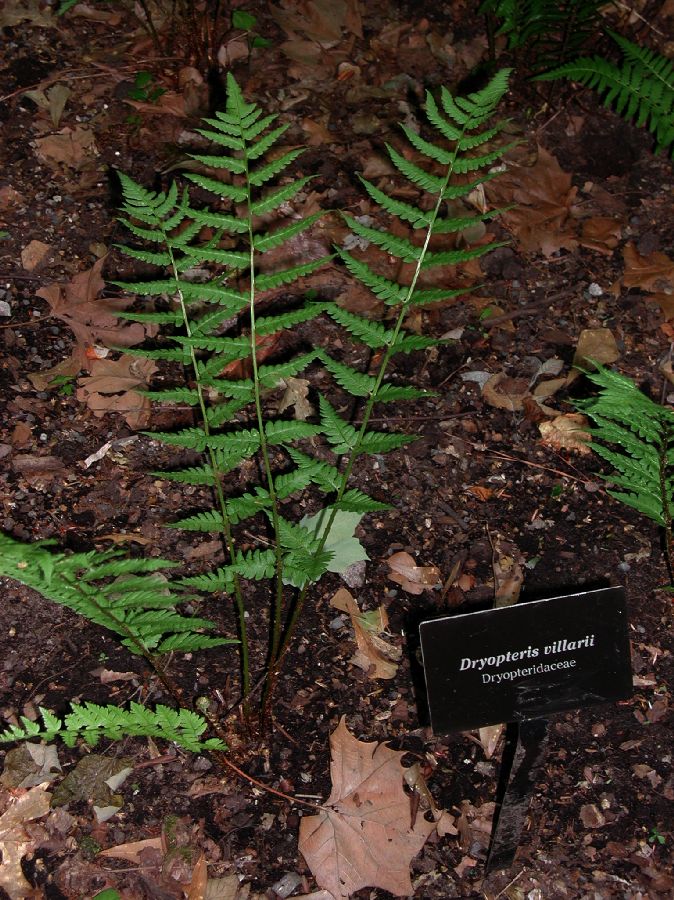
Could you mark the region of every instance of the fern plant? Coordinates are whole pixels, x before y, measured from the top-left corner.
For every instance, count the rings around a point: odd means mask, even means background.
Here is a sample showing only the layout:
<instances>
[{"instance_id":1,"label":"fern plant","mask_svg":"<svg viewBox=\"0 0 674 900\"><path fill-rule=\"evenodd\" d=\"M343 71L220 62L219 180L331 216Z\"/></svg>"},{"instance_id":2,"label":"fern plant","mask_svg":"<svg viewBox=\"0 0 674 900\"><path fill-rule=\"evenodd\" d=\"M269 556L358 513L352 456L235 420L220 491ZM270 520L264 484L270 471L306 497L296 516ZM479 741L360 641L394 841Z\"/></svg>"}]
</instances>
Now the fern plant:
<instances>
[{"instance_id":1,"label":"fern plant","mask_svg":"<svg viewBox=\"0 0 674 900\"><path fill-rule=\"evenodd\" d=\"M338 251L346 268L390 308L390 321L384 324L350 312L335 303L303 299L278 307L268 298L278 289L315 270L324 260L309 261L278 271L259 270L262 257L316 222L315 215L270 231L266 223L304 189L309 178L288 179L286 171L301 151L271 152L286 130L254 104L247 104L230 74L226 110L205 121L202 131L219 152L193 156L210 173L190 172L184 176L214 201L201 209L175 184L156 194L122 174L125 222L137 245L121 248L129 257L159 269L156 279L116 283L139 297L161 297L163 309L121 313L127 319L153 322L167 329L163 344L126 351L182 367L187 377L173 388L145 392L157 403L189 405L195 413L190 428L147 434L168 447L202 454L201 464L152 473L157 477L203 490L205 508L180 515L171 527L221 536L226 550L226 564L168 585L154 573L170 562L126 560L114 554L46 557L44 548L8 544L15 557L8 574L116 632L129 648L154 661L162 652L215 646L229 641L205 634L211 623L197 618L183 620L174 608L181 591L207 593L234 603L240 642L243 698L250 697L252 686L246 622L250 582L271 583L271 616L262 705L268 707L274 682L312 585L327 571L332 557L326 546L339 513L364 513L388 508L350 483L357 462L363 455L388 453L414 438L369 427L376 404L428 396L424 391L395 383L387 375L392 356L434 346L435 339L405 332L404 319L413 308L453 298L465 291L420 286L423 273L432 267L456 265L482 255L500 243L435 252L429 249L433 234L459 234L476 222L473 215L447 215L445 208L497 173L491 170L507 147L493 147L504 123L488 124L507 88L509 72L504 69L479 93L455 98L443 88L439 104L429 93L426 111L434 142L403 126L405 136L425 166L388 147L393 166L424 195L418 206L392 198L364 179L363 187L384 213L410 226L410 240L345 217L352 230L387 256L413 264L409 283L392 282L350 252ZM5 734L6 740L59 733L71 741L78 732L88 740L121 734L178 735L169 739L201 746L201 718L178 709L173 718L162 707L151 713L133 706L122 712L89 704L75 708L60 726L43 710L43 728L24 721ZM379 354L380 366L374 375L347 364L331 349L316 345L272 361L260 359L261 339L288 333L319 316L326 317L353 342ZM281 418L275 413L274 394L281 380L320 367L332 376L336 395L319 397L319 415L311 422ZM289 516L289 503L308 490L310 502L319 507L317 532ZM358 426L339 411L340 394L360 402ZM233 363L247 365L242 377L227 377Z\"/></svg>"},{"instance_id":2,"label":"fern plant","mask_svg":"<svg viewBox=\"0 0 674 900\"><path fill-rule=\"evenodd\" d=\"M607 5L601 0L557 0L484 0L479 10L486 15L490 35L507 37L508 49L519 55L525 54L528 67L536 71L563 64L571 57L577 55L600 30L601 9ZM498 27L494 30L494 20Z\"/></svg>"},{"instance_id":3,"label":"fern plant","mask_svg":"<svg viewBox=\"0 0 674 900\"><path fill-rule=\"evenodd\" d=\"M674 548L672 532L672 519L674 515L674 412L654 402L636 387L631 380L609 369L598 367L597 371L585 373L590 380L600 387L599 395L588 400L576 401L576 406L592 418L596 427L590 432L595 439L592 444L593 449L614 468L612 473L602 476L620 490L608 489L610 495L656 522L664 531L666 552L670 581L674 583Z\"/></svg>"},{"instance_id":4,"label":"fern plant","mask_svg":"<svg viewBox=\"0 0 674 900\"><path fill-rule=\"evenodd\" d=\"M310 585L323 576L331 560L325 544L339 511L363 513L387 508L348 483L357 459L364 454L384 453L409 443L411 436L374 431L368 427L374 404L418 397L423 392L384 381L392 355L432 346L433 339L403 332L403 321L411 306L451 298L459 291L416 289L421 269L457 263L486 253L490 246L432 254L427 248L432 233L464 230L475 218L441 218L444 201L467 195L476 183L450 186L450 178L494 165L503 150L475 155L475 150L495 138L501 126L483 129L507 87L507 72L500 73L481 93L454 101L447 90L442 93L443 114L429 94L427 115L440 137L454 145L448 150L404 129L413 147L432 161L442 174L426 172L389 147L391 158L399 172L437 199L429 212L391 199L369 183L363 182L374 201L418 230L422 241L415 243L346 219L353 231L391 255L416 265L411 285L399 285L380 276L347 252L340 253L348 269L397 312L392 328L355 315L333 303L306 301L283 311L265 310L266 294L315 270L324 260L312 261L274 272L260 272L260 258L314 224L315 215L270 232L262 222L299 193L310 179L301 177L263 193L260 189L283 174L302 151L294 149L273 157L269 153L286 130L254 104L247 104L230 74L226 110L207 120L201 133L217 147L218 154L193 154L193 158L215 174L187 173L186 178L217 199L215 208L199 209L173 184L166 193L155 194L121 175L127 226L137 239L154 242L156 249L122 248L136 259L164 268L167 276L147 282L121 283L125 290L144 296L169 295L175 303L171 312L132 314L128 317L182 328L171 336L172 348L131 351L139 355L179 362L190 370L190 386L148 393L155 401L193 405L198 415L196 425L175 433L152 433L152 437L169 445L204 452L204 465L154 475L213 489L214 506L173 522L173 527L223 535L228 564L203 575L182 580L186 587L234 597L241 640L243 695L251 688L244 581L274 579L267 675L275 671L286 650ZM258 358L259 341L326 314L350 333L352 339L382 353L379 374L368 375L317 346L287 360L264 365ZM343 418L327 398L320 396L320 419L314 423L276 418L268 410L266 395L283 379L319 365L328 370L341 390L365 401L359 429ZM311 487L326 496L322 529L317 534L286 516L286 500ZM262 527L260 545L244 552L238 547L237 528L255 517ZM230 363L246 360L251 377L235 380L221 376ZM262 477L256 483L241 482L242 463L255 458ZM185 276L195 264L212 269L213 277L199 282ZM320 459L311 448L321 442L333 451L335 463ZM299 589L299 596L288 596L287 586ZM204 229L212 230L208 241L200 239ZM234 482L244 487L238 494L231 490Z\"/></svg>"},{"instance_id":5,"label":"fern plant","mask_svg":"<svg viewBox=\"0 0 674 900\"><path fill-rule=\"evenodd\" d=\"M634 118L638 127L646 127L655 137L656 151L667 150L671 147L671 154L674 159L674 62L656 52L637 45L619 35L609 31L611 36L622 50L625 58L622 67L598 56L578 59L538 76L536 80L548 80L566 78L584 85L598 92L602 98L605 106L614 108L619 115L628 120Z\"/></svg>"}]
</instances>

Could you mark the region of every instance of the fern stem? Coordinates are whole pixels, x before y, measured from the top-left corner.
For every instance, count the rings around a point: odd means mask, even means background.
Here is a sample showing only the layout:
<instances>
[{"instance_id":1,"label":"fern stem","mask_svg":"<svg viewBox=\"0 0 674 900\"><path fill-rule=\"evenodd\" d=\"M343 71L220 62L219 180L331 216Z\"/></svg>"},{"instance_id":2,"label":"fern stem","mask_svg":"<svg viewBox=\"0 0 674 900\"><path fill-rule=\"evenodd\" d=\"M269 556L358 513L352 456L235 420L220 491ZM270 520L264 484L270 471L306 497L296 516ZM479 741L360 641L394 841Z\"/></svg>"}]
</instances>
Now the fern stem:
<instances>
[{"instance_id":1,"label":"fern stem","mask_svg":"<svg viewBox=\"0 0 674 900\"><path fill-rule=\"evenodd\" d=\"M663 437L661 453L659 455L659 478L664 524L665 552L670 585L674 585L674 538L672 530L672 511L670 505L670 496L667 481L668 451L670 447L670 441L668 431Z\"/></svg>"},{"instance_id":2,"label":"fern stem","mask_svg":"<svg viewBox=\"0 0 674 900\"><path fill-rule=\"evenodd\" d=\"M260 441L260 451L271 504L271 515L274 534L275 570L275 588L268 659L273 660L277 654L281 636L283 599L283 552L281 537L278 496L275 488L269 453L269 448L264 423L257 351L257 336L255 302L256 296L255 263L255 252L252 207L252 188L250 177L248 153L244 149L244 157L247 201L247 218L249 249L249 318L252 372L254 387L254 401Z\"/></svg>"},{"instance_id":3,"label":"fern stem","mask_svg":"<svg viewBox=\"0 0 674 900\"><path fill-rule=\"evenodd\" d=\"M246 610L239 576L234 573L234 599L236 610L237 626L240 643L240 661L242 684L242 694L244 705L250 690L250 673L249 646L245 614ZM215 451L208 446L209 459L213 476L213 488L220 513L227 550L232 566L236 563L235 547L232 530L222 486L222 476ZM200 378L195 348L190 346L190 358L195 379L203 430L207 438L211 435L203 386ZM170 258L173 277L177 286L179 283L179 274L172 247L161 222L159 223ZM191 336L191 326L182 291L178 287L177 291L183 323L187 336Z\"/></svg>"}]
</instances>

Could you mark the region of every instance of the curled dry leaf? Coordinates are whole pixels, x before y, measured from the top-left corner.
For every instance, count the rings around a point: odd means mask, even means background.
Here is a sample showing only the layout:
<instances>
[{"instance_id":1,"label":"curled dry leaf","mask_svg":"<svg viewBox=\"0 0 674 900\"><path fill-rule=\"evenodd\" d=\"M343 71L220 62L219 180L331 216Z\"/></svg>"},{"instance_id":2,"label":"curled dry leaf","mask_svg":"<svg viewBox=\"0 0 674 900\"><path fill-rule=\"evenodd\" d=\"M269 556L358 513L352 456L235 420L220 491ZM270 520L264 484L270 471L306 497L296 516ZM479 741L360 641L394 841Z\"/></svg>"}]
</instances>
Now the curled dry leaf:
<instances>
[{"instance_id":1,"label":"curled dry leaf","mask_svg":"<svg viewBox=\"0 0 674 900\"><path fill-rule=\"evenodd\" d=\"M25 827L27 823L47 815L49 811L51 795L38 785L27 791L17 790L13 796L13 800L0 818L0 887L14 900L34 896L34 890L24 877L20 861L35 845Z\"/></svg>"},{"instance_id":2,"label":"curled dry leaf","mask_svg":"<svg viewBox=\"0 0 674 900\"><path fill-rule=\"evenodd\" d=\"M504 728L504 724L495 724L478 729L479 741L485 755L486 759L491 759L495 751Z\"/></svg>"},{"instance_id":3,"label":"curled dry leaf","mask_svg":"<svg viewBox=\"0 0 674 900\"><path fill-rule=\"evenodd\" d=\"M390 644L381 637L380 633L386 630L389 621L383 605L370 613L362 614L354 597L345 588L340 588L330 601L330 605L349 614L354 629L357 647L357 652L351 660L352 664L362 669L372 678L389 679L395 676L402 653L400 649Z\"/></svg>"},{"instance_id":4,"label":"curled dry leaf","mask_svg":"<svg viewBox=\"0 0 674 900\"><path fill-rule=\"evenodd\" d=\"M307 379L291 377L290 376L280 381L279 386L285 389L278 408L279 413L283 412L290 407L294 406L294 418L297 420L305 420L314 413L314 408L308 398L309 393L310 383Z\"/></svg>"},{"instance_id":5,"label":"curled dry leaf","mask_svg":"<svg viewBox=\"0 0 674 900\"><path fill-rule=\"evenodd\" d=\"M102 359L93 361L90 375L78 379L77 399L87 404L97 417L101 417L108 412L121 412L130 428L137 429L146 427L149 422L151 411L150 400L136 392L137 388L147 388L150 378L158 368L152 360L128 356L123 356L118 360Z\"/></svg>"},{"instance_id":6,"label":"curled dry leaf","mask_svg":"<svg viewBox=\"0 0 674 900\"><path fill-rule=\"evenodd\" d=\"M114 858L123 859L129 862L138 864L141 860L141 853L146 850L150 849L164 852L166 848L164 847L162 837L150 838L118 845L99 852L98 856L108 858Z\"/></svg>"},{"instance_id":7,"label":"curled dry leaf","mask_svg":"<svg viewBox=\"0 0 674 900\"><path fill-rule=\"evenodd\" d=\"M591 436L588 430L589 426L587 418L579 413L568 413L557 416L554 420L538 423L542 439L542 444L557 450L574 451L582 455L588 455L591 451L589 445L591 441Z\"/></svg>"},{"instance_id":8,"label":"curled dry leaf","mask_svg":"<svg viewBox=\"0 0 674 900\"><path fill-rule=\"evenodd\" d=\"M511 378L501 372L492 376L484 385L482 391L482 397L488 404L494 407L511 411L518 411L523 409L524 399L530 395L529 388L529 380L522 378Z\"/></svg>"},{"instance_id":9,"label":"curled dry leaf","mask_svg":"<svg viewBox=\"0 0 674 900\"><path fill-rule=\"evenodd\" d=\"M319 886L329 891L336 898L347 898L362 887L379 887L397 896L407 896L413 893L409 870L411 862L435 828L435 824L418 815L413 827L410 798L403 789L402 752L392 750L383 744L361 742L351 735L343 717L330 738L332 793L317 815L303 817L300 827L299 847Z\"/></svg>"},{"instance_id":10,"label":"curled dry leaf","mask_svg":"<svg viewBox=\"0 0 674 900\"><path fill-rule=\"evenodd\" d=\"M674 293L674 261L665 254L658 251L645 255L640 254L633 243L629 242L624 248L625 271L621 280L624 287L635 287L648 292L663 292L669 294Z\"/></svg>"},{"instance_id":11,"label":"curled dry leaf","mask_svg":"<svg viewBox=\"0 0 674 900\"><path fill-rule=\"evenodd\" d=\"M397 552L388 558L386 562L391 570L387 577L401 586L406 592L417 595L428 589L432 589L441 584L440 570L436 566L422 567L418 566L412 556L405 552Z\"/></svg>"},{"instance_id":12,"label":"curled dry leaf","mask_svg":"<svg viewBox=\"0 0 674 900\"><path fill-rule=\"evenodd\" d=\"M494 598L494 607L499 608L515 604L518 601L524 578L523 572L524 558L517 545L501 536L496 536L493 540L493 566L495 593Z\"/></svg>"}]
</instances>

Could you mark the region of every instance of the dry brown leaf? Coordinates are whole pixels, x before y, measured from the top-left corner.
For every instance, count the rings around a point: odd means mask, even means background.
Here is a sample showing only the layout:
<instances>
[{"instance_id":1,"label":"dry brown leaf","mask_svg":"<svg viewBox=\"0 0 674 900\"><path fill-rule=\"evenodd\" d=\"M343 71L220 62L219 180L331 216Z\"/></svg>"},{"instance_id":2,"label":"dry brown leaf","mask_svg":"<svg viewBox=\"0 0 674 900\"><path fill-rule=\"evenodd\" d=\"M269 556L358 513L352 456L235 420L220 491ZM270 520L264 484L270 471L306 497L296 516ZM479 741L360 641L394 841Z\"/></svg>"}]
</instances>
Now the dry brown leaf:
<instances>
[{"instance_id":1,"label":"dry brown leaf","mask_svg":"<svg viewBox=\"0 0 674 900\"><path fill-rule=\"evenodd\" d=\"M290 376L280 381L280 386L286 388L279 404L278 411L279 413L283 412L290 407L294 407L294 419L299 420L306 421L307 418L314 413L314 408L308 398L309 393L310 383L307 379L291 377Z\"/></svg>"},{"instance_id":2,"label":"dry brown leaf","mask_svg":"<svg viewBox=\"0 0 674 900\"><path fill-rule=\"evenodd\" d=\"M573 360L573 366L577 368L594 368L592 361L602 364L610 364L620 358L620 353L613 333L608 328L591 328L582 330L579 336Z\"/></svg>"},{"instance_id":3,"label":"dry brown leaf","mask_svg":"<svg viewBox=\"0 0 674 900\"><path fill-rule=\"evenodd\" d=\"M582 223L581 235L579 242L581 246L594 250L608 256L612 255L614 249L618 246L622 233L622 227L619 221L610 217L597 216L586 220Z\"/></svg>"},{"instance_id":4,"label":"dry brown leaf","mask_svg":"<svg viewBox=\"0 0 674 900\"><path fill-rule=\"evenodd\" d=\"M350 662L362 669L372 678L389 679L395 676L402 653L400 649L383 640L377 632L384 632L389 622L383 606L369 614L363 615L355 599L345 588L340 588L330 601L330 605L350 615L358 649Z\"/></svg>"},{"instance_id":5,"label":"dry brown leaf","mask_svg":"<svg viewBox=\"0 0 674 900\"><path fill-rule=\"evenodd\" d=\"M125 324L113 313L124 309L133 302L133 298L113 298L97 299L105 284L101 274L105 260L104 256L89 269L78 274L68 283L53 283L38 290L36 294L47 301L51 309L51 314L63 320L73 333L79 345L76 360L79 368L90 368L85 350L99 343L109 346L133 346L142 342L146 337L156 334L156 326L148 326L142 323Z\"/></svg>"},{"instance_id":6,"label":"dry brown leaf","mask_svg":"<svg viewBox=\"0 0 674 900\"><path fill-rule=\"evenodd\" d=\"M305 36L326 49L340 41L343 27L362 34L362 25L356 3L345 0L282 0L278 6L270 5L271 15L288 34Z\"/></svg>"},{"instance_id":7,"label":"dry brown leaf","mask_svg":"<svg viewBox=\"0 0 674 900\"><path fill-rule=\"evenodd\" d=\"M44 8L40 0L24 0L24 2L16 2L6 3L0 10L0 27L13 27L26 20L37 27L52 27L57 25L58 21L49 7Z\"/></svg>"},{"instance_id":8,"label":"dry brown leaf","mask_svg":"<svg viewBox=\"0 0 674 900\"><path fill-rule=\"evenodd\" d=\"M424 590L431 589L441 584L440 570L436 566L422 567L418 566L412 556L405 552L398 552L389 557L386 561L391 570L387 577L401 586L406 592L417 595L421 594Z\"/></svg>"},{"instance_id":9,"label":"dry brown leaf","mask_svg":"<svg viewBox=\"0 0 674 900\"><path fill-rule=\"evenodd\" d=\"M83 348L76 346L71 355L51 368L40 372L31 373L27 376L34 388L38 391L43 391L48 390L54 380L60 377L68 379L77 375L84 366L88 366L88 362Z\"/></svg>"},{"instance_id":10,"label":"dry brown leaf","mask_svg":"<svg viewBox=\"0 0 674 900\"><path fill-rule=\"evenodd\" d=\"M32 240L21 252L21 260L23 268L27 271L31 272L37 269L46 262L53 248L50 245L38 240Z\"/></svg>"},{"instance_id":11,"label":"dry brown leaf","mask_svg":"<svg viewBox=\"0 0 674 900\"><path fill-rule=\"evenodd\" d=\"M247 39L243 37L239 34L238 38L233 37L225 41L220 47L217 54L218 63L224 68L231 67L237 60L246 59L250 56L250 46Z\"/></svg>"},{"instance_id":12,"label":"dry brown leaf","mask_svg":"<svg viewBox=\"0 0 674 900\"><path fill-rule=\"evenodd\" d=\"M660 293L653 293L645 299L657 303L660 307L663 315L666 322L674 318L674 294Z\"/></svg>"},{"instance_id":13,"label":"dry brown leaf","mask_svg":"<svg viewBox=\"0 0 674 900\"><path fill-rule=\"evenodd\" d=\"M188 890L187 900L205 900L208 881L208 867L204 854L200 853L199 857L193 869Z\"/></svg>"},{"instance_id":14,"label":"dry brown leaf","mask_svg":"<svg viewBox=\"0 0 674 900\"><path fill-rule=\"evenodd\" d=\"M487 184L485 189L491 201L499 205L514 202L516 207L504 213L501 218L509 229L513 231L521 248L527 252L542 252L548 257L562 248L573 250L577 247L576 225L572 218L572 211L578 189L573 186L571 175L563 171L555 157L539 146L536 164L530 167L514 167L503 175Z\"/></svg>"},{"instance_id":15,"label":"dry brown leaf","mask_svg":"<svg viewBox=\"0 0 674 900\"><path fill-rule=\"evenodd\" d=\"M34 842L25 829L26 823L47 815L50 809L51 795L40 786L36 786L27 791L19 789L10 793L12 799L9 806L0 818L0 886L14 900L34 896L34 890L24 877L20 861L34 846Z\"/></svg>"},{"instance_id":16,"label":"dry brown leaf","mask_svg":"<svg viewBox=\"0 0 674 900\"><path fill-rule=\"evenodd\" d=\"M674 293L674 262L664 253L657 251L644 256L640 254L633 243L629 242L624 248L623 252L625 264L625 272L621 279L624 287L635 287L648 292L662 292L668 294Z\"/></svg>"},{"instance_id":17,"label":"dry brown leaf","mask_svg":"<svg viewBox=\"0 0 674 900\"><path fill-rule=\"evenodd\" d=\"M494 489L479 485L470 485L465 488L465 492L471 494L481 501L484 502L491 499L494 495Z\"/></svg>"},{"instance_id":18,"label":"dry brown leaf","mask_svg":"<svg viewBox=\"0 0 674 900\"><path fill-rule=\"evenodd\" d=\"M512 378L501 372L490 377L482 389L482 398L490 405L497 408L512 411L522 410L524 405L524 399L530 395L528 379L518 378Z\"/></svg>"},{"instance_id":19,"label":"dry brown leaf","mask_svg":"<svg viewBox=\"0 0 674 900\"><path fill-rule=\"evenodd\" d=\"M123 414L128 425L134 429L146 427L150 420L151 404L148 398L136 393L136 388L146 389L152 376L157 370L155 363L151 360L128 356L123 356L117 360L103 359L94 361L91 366L91 374L78 379L77 399L87 404L97 417L101 417L108 412L118 412Z\"/></svg>"},{"instance_id":20,"label":"dry brown leaf","mask_svg":"<svg viewBox=\"0 0 674 900\"><path fill-rule=\"evenodd\" d=\"M554 420L539 423L539 429L542 439L541 443L554 449L567 451L572 450L584 455L591 453L589 445L591 438L588 430L589 426L587 418L579 413L567 413L557 416Z\"/></svg>"},{"instance_id":21,"label":"dry brown leaf","mask_svg":"<svg viewBox=\"0 0 674 900\"><path fill-rule=\"evenodd\" d=\"M24 202L24 198L22 194L9 185L6 185L0 188L0 211L5 211L16 208Z\"/></svg>"},{"instance_id":22,"label":"dry brown leaf","mask_svg":"<svg viewBox=\"0 0 674 900\"><path fill-rule=\"evenodd\" d=\"M593 829L602 827L606 824L606 820L602 812L596 804L584 804L580 810L579 817L583 825L587 828Z\"/></svg>"},{"instance_id":23,"label":"dry brown leaf","mask_svg":"<svg viewBox=\"0 0 674 900\"><path fill-rule=\"evenodd\" d=\"M98 855L99 857L124 859L128 862L139 863L141 859L140 854L145 850L150 849L162 852L165 850L161 836L122 844L101 851Z\"/></svg>"},{"instance_id":24,"label":"dry brown leaf","mask_svg":"<svg viewBox=\"0 0 674 900\"><path fill-rule=\"evenodd\" d=\"M392 750L383 744L362 742L351 736L343 717L330 738L332 793L317 815L303 817L300 827L299 848L320 887L325 888L337 898L347 898L362 887L379 887L397 896L407 896L413 893L409 870L410 864L436 826L418 815L412 829L410 797L404 792L402 758L405 753Z\"/></svg>"},{"instance_id":25,"label":"dry brown leaf","mask_svg":"<svg viewBox=\"0 0 674 900\"><path fill-rule=\"evenodd\" d=\"M169 115L177 117L186 117L185 99L184 95L171 91L166 91L154 102L138 101L125 98L125 102L136 110L147 116Z\"/></svg>"},{"instance_id":26,"label":"dry brown leaf","mask_svg":"<svg viewBox=\"0 0 674 900\"><path fill-rule=\"evenodd\" d=\"M512 605L518 601L524 578L523 572L524 558L517 545L498 534L492 539L493 553L492 563L494 576L494 607L499 608Z\"/></svg>"},{"instance_id":27,"label":"dry brown leaf","mask_svg":"<svg viewBox=\"0 0 674 900\"><path fill-rule=\"evenodd\" d=\"M74 130L68 127L62 129L58 132L35 140L38 155L42 160L50 165L65 165L78 170L98 155L98 150L95 143L94 131L78 125Z\"/></svg>"},{"instance_id":28,"label":"dry brown leaf","mask_svg":"<svg viewBox=\"0 0 674 900\"><path fill-rule=\"evenodd\" d=\"M10 437L10 441L13 447L17 449L25 449L33 443L32 429L26 422L18 422L13 429Z\"/></svg>"}]
</instances>

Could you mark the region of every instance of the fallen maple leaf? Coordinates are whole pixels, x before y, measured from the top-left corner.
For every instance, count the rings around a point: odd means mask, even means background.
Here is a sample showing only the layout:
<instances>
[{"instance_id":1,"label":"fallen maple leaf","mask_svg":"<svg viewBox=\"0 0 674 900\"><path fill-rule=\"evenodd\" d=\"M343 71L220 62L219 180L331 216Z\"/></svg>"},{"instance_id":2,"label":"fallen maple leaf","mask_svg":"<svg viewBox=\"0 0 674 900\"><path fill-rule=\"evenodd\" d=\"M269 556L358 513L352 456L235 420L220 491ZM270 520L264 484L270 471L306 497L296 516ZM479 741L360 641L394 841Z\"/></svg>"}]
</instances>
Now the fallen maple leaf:
<instances>
[{"instance_id":1,"label":"fallen maple leaf","mask_svg":"<svg viewBox=\"0 0 674 900\"><path fill-rule=\"evenodd\" d=\"M380 637L380 632L384 632L389 622L383 606L367 614L362 614L357 602L345 588L340 588L330 601L330 605L350 615L358 650L350 662L362 669L372 678L389 679L395 676L402 653L400 649L391 645Z\"/></svg>"},{"instance_id":2,"label":"fallen maple leaf","mask_svg":"<svg viewBox=\"0 0 674 900\"><path fill-rule=\"evenodd\" d=\"M152 336L158 332L156 326L139 323L125 324L115 313L126 308L133 302L133 298L97 298L105 285L101 273L106 257L101 257L91 268L78 274L68 283L52 283L38 290L36 294L47 301L53 315L63 320L74 334L78 345L76 356L79 368L90 369L86 350L99 342L107 346L133 346L143 342L146 336Z\"/></svg>"},{"instance_id":3,"label":"fallen maple leaf","mask_svg":"<svg viewBox=\"0 0 674 900\"><path fill-rule=\"evenodd\" d=\"M402 752L392 750L383 744L362 742L351 736L343 717L330 738L332 793L317 815L304 817L300 825L299 848L320 887L327 889L336 898L347 898L362 887L379 887L397 896L407 896L413 893L409 870L410 864L434 829L435 824L418 815L413 825L410 799L403 789Z\"/></svg>"},{"instance_id":4,"label":"fallen maple leaf","mask_svg":"<svg viewBox=\"0 0 674 900\"><path fill-rule=\"evenodd\" d=\"M498 205L514 202L515 207L503 213L501 218L509 229L513 231L521 248L527 252L542 252L548 257L562 248L573 250L577 247L576 226L572 218L572 211L578 189L572 185L572 176L562 170L556 158L539 146L536 164L530 167L515 167L485 186L490 200Z\"/></svg>"},{"instance_id":5,"label":"fallen maple leaf","mask_svg":"<svg viewBox=\"0 0 674 900\"><path fill-rule=\"evenodd\" d=\"M622 227L619 221L610 217L598 216L585 220L582 225L581 236L579 241L580 245L606 255L610 256L619 243L622 233Z\"/></svg>"},{"instance_id":6,"label":"fallen maple leaf","mask_svg":"<svg viewBox=\"0 0 674 900\"><path fill-rule=\"evenodd\" d=\"M17 900L34 895L34 890L24 877L20 860L34 847L34 842L24 828L26 823L44 816L49 812L51 795L40 786L36 786L27 791L20 790L13 792L14 800L0 818L0 887L4 889L12 900Z\"/></svg>"},{"instance_id":7,"label":"fallen maple leaf","mask_svg":"<svg viewBox=\"0 0 674 900\"><path fill-rule=\"evenodd\" d=\"M441 583L440 571L436 566L424 567L418 566L412 556L405 552L398 552L390 556L386 561L391 570L387 577L401 586L406 592L417 595L428 589L432 589Z\"/></svg>"}]
</instances>

